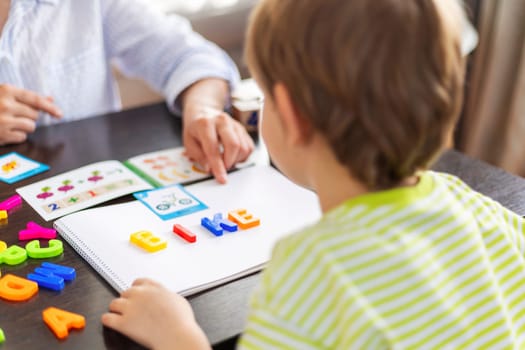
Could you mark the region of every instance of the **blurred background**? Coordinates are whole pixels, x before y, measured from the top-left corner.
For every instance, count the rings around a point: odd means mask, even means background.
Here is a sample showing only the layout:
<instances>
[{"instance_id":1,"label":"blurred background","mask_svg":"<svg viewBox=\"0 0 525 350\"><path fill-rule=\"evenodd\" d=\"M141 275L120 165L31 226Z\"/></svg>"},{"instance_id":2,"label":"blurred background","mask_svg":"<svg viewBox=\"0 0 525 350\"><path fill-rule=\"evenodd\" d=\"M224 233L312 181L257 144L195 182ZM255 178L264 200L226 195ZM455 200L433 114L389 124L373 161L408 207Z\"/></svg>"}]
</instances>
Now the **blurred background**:
<instances>
[{"instance_id":1,"label":"blurred background","mask_svg":"<svg viewBox=\"0 0 525 350\"><path fill-rule=\"evenodd\" d=\"M190 20L194 29L226 50L236 63L243 77L247 77L248 73L242 59L244 34L249 14L257 0L147 0L148 5L159 9L168 15L174 13L181 14ZM162 96L156 93L140 80L127 78L115 70L122 98L123 108L129 108L136 107L155 102L159 102L163 100Z\"/></svg>"},{"instance_id":2,"label":"blurred background","mask_svg":"<svg viewBox=\"0 0 525 350\"><path fill-rule=\"evenodd\" d=\"M467 83L465 87L465 99L464 108L455 133L455 148L471 156L488 162L520 176L525 176L525 0L463 0L471 22L479 34L479 41L477 46L468 58ZM147 3L159 9L167 14L178 13L188 17L197 31L223 48L231 55L238 66L244 78L248 76L242 57L244 34L249 13L258 0L148 0ZM124 108L128 108L161 101L161 97L153 92L142 82L126 79L117 73L123 99Z\"/></svg>"}]
</instances>

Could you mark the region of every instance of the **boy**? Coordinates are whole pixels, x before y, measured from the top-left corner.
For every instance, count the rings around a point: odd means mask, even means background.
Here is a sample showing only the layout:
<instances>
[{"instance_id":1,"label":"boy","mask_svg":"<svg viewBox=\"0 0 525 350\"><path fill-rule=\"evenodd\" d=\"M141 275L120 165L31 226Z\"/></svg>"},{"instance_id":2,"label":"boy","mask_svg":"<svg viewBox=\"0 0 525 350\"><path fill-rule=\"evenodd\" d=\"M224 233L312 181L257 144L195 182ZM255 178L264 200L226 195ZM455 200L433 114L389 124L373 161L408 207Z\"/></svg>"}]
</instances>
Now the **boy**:
<instances>
[{"instance_id":1,"label":"boy","mask_svg":"<svg viewBox=\"0 0 525 350\"><path fill-rule=\"evenodd\" d=\"M233 62L223 51L191 30L188 21L176 15L166 16L142 2L134 0L99 0L85 1L35 0L17 1L1 0L0 6L0 145L23 142L36 126L79 119L119 110L121 105L110 63L114 63L128 76L140 77L165 96L168 107L184 118L183 140L188 156L212 172L221 183L226 181L226 170L237 162L245 160L253 149L252 140L241 124L222 111L228 103L230 88L238 81L238 72Z\"/></svg>"},{"instance_id":2,"label":"boy","mask_svg":"<svg viewBox=\"0 0 525 350\"><path fill-rule=\"evenodd\" d=\"M247 60L266 97L261 131L274 162L290 179L317 192L324 215L320 222L279 242L252 298L250 315L240 348L341 349L509 349L525 347L525 304L520 301L525 292L525 243L521 218L488 198L476 193L455 177L425 170L445 147L460 109L463 74L460 33L463 13L455 0L262 0L252 19L247 42ZM150 280L139 280L110 305L111 313L103 315L102 322L151 348L205 348L209 346L193 318L187 302Z\"/></svg>"}]
</instances>

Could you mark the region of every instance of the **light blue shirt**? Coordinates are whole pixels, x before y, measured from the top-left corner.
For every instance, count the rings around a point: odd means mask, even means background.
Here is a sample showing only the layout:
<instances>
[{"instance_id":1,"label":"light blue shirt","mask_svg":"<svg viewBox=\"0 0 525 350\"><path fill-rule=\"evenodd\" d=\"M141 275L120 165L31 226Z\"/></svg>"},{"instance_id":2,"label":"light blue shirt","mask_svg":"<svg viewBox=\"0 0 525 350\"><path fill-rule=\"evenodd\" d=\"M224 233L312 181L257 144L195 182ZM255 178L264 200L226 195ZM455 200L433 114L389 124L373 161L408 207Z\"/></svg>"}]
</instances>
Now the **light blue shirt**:
<instances>
[{"instance_id":1,"label":"light blue shirt","mask_svg":"<svg viewBox=\"0 0 525 350\"><path fill-rule=\"evenodd\" d=\"M119 110L121 106L120 97L110 63L114 63L126 76L143 78L153 88L164 95L170 108L177 113L176 98L186 87L203 78L212 77L227 79L232 86L239 80L236 66L222 50L193 31L187 20L175 15L166 16L135 0L11 0L11 9L0 39L0 82L31 90L43 95L54 97L56 105L64 112L63 122ZM49 124L60 122L47 115L42 115L38 124Z\"/></svg>"}]
</instances>

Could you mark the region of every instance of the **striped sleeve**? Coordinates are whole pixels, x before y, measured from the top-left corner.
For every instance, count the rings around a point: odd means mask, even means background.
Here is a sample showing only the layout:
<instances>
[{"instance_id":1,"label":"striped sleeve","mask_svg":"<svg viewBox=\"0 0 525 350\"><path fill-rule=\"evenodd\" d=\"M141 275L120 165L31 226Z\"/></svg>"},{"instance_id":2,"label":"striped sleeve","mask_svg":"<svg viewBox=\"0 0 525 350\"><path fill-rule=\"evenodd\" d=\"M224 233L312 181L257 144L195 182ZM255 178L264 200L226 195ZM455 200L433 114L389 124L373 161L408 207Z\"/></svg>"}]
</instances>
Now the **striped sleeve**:
<instances>
[{"instance_id":1,"label":"striped sleeve","mask_svg":"<svg viewBox=\"0 0 525 350\"><path fill-rule=\"evenodd\" d=\"M314 342L306 331L277 316L277 313L262 309L252 309L248 322L248 326L243 335L238 349L269 349L273 348L286 349L322 349L321 345Z\"/></svg>"},{"instance_id":2,"label":"striped sleeve","mask_svg":"<svg viewBox=\"0 0 525 350\"><path fill-rule=\"evenodd\" d=\"M252 295L250 303L250 312L247 325L242 337L238 349L269 349L273 348L286 349L319 349L323 348L322 344L318 344L307 329L290 320L283 311L282 299L278 295L279 290L284 290L284 286L278 285L282 273L290 272L286 265L295 261L288 246L296 246L297 251L302 249L296 245L300 242L296 237L290 237L288 242L279 242L273 252L271 261L261 276L261 281Z\"/></svg>"}]
</instances>

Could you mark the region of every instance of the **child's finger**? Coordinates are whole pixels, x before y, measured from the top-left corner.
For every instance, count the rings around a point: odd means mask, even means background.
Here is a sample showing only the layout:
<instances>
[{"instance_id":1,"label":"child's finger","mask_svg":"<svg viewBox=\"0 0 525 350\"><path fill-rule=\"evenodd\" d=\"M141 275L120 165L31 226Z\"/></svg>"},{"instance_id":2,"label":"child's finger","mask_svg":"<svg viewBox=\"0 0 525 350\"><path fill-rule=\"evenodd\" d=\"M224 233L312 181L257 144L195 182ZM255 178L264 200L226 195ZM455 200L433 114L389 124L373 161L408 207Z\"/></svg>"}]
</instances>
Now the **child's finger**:
<instances>
[{"instance_id":1,"label":"child's finger","mask_svg":"<svg viewBox=\"0 0 525 350\"><path fill-rule=\"evenodd\" d=\"M137 286L148 285L154 285L158 284L154 281L148 278L137 278L132 284L133 287Z\"/></svg>"},{"instance_id":2,"label":"child's finger","mask_svg":"<svg viewBox=\"0 0 525 350\"><path fill-rule=\"evenodd\" d=\"M122 322L122 316L118 314L112 313L104 313L101 318L101 321L103 325L110 328L115 330L120 331Z\"/></svg>"},{"instance_id":3,"label":"child's finger","mask_svg":"<svg viewBox=\"0 0 525 350\"><path fill-rule=\"evenodd\" d=\"M130 289L124 290L124 291L120 293L120 297L123 298L130 298L132 293L132 288L128 288Z\"/></svg>"},{"instance_id":4,"label":"child's finger","mask_svg":"<svg viewBox=\"0 0 525 350\"><path fill-rule=\"evenodd\" d=\"M109 305L109 310L114 313L122 314L126 306L127 302L128 301L124 298L116 298L111 301Z\"/></svg>"}]
</instances>

